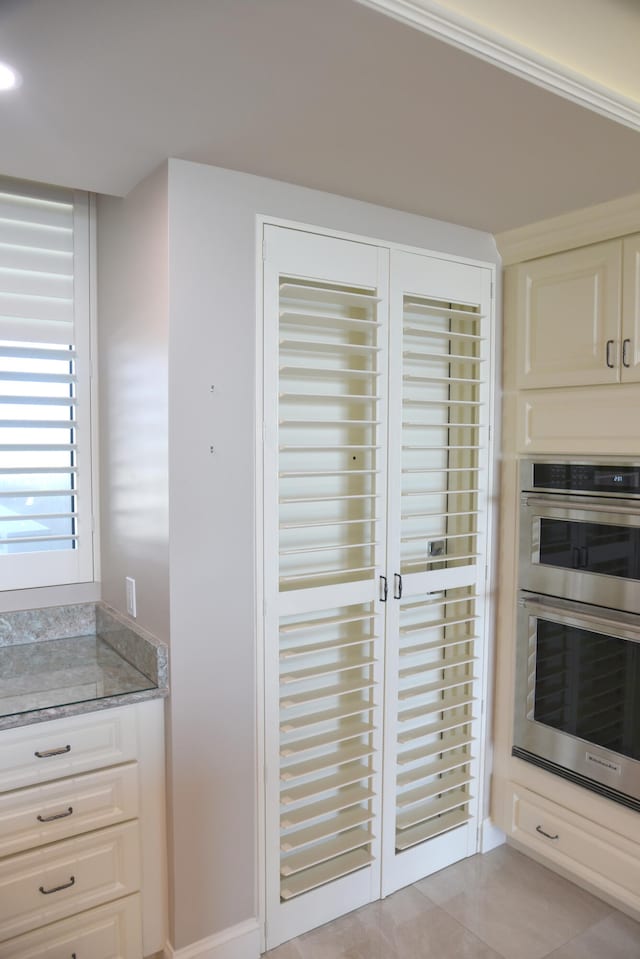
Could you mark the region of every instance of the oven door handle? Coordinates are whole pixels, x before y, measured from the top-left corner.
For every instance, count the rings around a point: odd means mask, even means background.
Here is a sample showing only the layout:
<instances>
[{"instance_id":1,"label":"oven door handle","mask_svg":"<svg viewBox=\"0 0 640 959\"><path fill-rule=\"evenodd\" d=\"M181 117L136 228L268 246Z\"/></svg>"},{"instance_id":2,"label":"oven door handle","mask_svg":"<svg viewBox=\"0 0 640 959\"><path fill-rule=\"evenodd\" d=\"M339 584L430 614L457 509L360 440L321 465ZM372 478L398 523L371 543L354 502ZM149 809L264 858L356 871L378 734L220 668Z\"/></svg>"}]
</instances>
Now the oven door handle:
<instances>
[{"instance_id":1,"label":"oven door handle","mask_svg":"<svg viewBox=\"0 0 640 959\"><path fill-rule=\"evenodd\" d=\"M584 604L567 600L551 601L545 595L529 594L520 598L520 605L529 612L562 624L592 627L603 627L609 630L613 629L617 635L632 642L640 644L640 626L628 621L632 616L636 621L640 619L632 614L618 613L612 610L613 615L609 615L605 612L591 612L595 607L590 607L586 612Z\"/></svg>"},{"instance_id":2,"label":"oven door handle","mask_svg":"<svg viewBox=\"0 0 640 959\"><path fill-rule=\"evenodd\" d=\"M631 514L640 516L640 503L624 500L608 500L595 503L591 501L585 501L578 497L574 498L560 498L552 495L548 496L531 496L525 493L521 498L521 507L556 508L602 513L613 513L627 515Z\"/></svg>"}]
</instances>

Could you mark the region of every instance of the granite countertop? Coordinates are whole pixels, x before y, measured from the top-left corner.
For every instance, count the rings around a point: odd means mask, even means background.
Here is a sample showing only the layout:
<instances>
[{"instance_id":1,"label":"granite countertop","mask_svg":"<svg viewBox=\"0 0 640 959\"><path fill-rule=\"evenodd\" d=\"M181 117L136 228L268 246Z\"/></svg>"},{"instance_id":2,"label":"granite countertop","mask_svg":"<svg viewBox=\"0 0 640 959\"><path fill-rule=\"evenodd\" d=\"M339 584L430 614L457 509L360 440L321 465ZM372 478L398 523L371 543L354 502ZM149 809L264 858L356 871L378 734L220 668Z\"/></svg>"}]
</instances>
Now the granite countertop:
<instances>
[{"instance_id":1,"label":"granite countertop","mask_svg":"<svg viewBox=\"0 0 640 959\"><path fill-rule=\"evenodd\" d=\"M18 726L167 695L167 648L113 610L101 604L84 604L74 607L60 607L3 614L0 618L0 729ZM79 627L84 635L67 635Z\"/></svg>"}]
</instances>

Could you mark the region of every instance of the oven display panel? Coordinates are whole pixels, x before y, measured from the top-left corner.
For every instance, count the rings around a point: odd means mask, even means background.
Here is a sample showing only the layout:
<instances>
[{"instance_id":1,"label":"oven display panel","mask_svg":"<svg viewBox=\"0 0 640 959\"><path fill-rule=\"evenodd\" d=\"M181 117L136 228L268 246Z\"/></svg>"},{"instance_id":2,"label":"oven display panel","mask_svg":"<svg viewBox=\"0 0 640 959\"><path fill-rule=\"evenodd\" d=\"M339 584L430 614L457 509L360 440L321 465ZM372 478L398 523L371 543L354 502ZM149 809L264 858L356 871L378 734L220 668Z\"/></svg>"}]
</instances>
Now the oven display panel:
<instances>
[{"instance_id":1,"label":"oven display panel","mask_svg":"<svg viewBox=\"0 0 640 959\"><path fill-rule=\"evenodd\" d=\"M538 489L546 489L600 493L622 493L640 495L640 465L605 466L593 464L543 463L534 463L533 468L533 488Z\"/></svg>"}]
</instances>

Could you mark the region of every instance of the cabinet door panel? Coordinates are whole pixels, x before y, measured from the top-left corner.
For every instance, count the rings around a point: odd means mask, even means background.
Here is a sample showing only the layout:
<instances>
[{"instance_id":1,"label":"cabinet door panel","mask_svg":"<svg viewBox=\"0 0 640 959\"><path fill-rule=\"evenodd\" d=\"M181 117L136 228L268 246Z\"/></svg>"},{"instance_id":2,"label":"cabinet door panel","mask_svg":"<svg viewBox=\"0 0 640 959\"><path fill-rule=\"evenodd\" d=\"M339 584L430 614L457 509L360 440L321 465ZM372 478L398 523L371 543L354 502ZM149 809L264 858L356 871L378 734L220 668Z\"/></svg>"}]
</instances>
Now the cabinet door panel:
<instances>
[{"instance_id":1,"label":"cabinet door panel","mask_svg":"<svg viewBox=\"0 0 640 959\"><path fill-rule=\"evenodd\" d=\"M126 762L136 758L137 736L135 711L129 707L64 718L9 730L3 733L3 748L0 754L0 792L30 785L54 780L90 770Z\"/></svg>"},{"instance_id":2,"label":"cabinet door panel","mask_svg":"<svg viewBox=\"0 0 640 959\"><path fill-rule=\"evenodd\" d=\"M611 241L525 263L516 268L517 328L517 387L524 388L587 385L619 382L620 342L621 265L622 251L620 241Z\"/></svg>"},{"instance_id":3,"label":"cabinet door panel","mask_svg":"<svg viewBox=\"0 0 640 959\"><path fill-rule=\"evenodd\" d=\"M560 866L568 869L637 909L639 904L640 876L639 848L637 844L590 821L577 816L570 810L562 807L517 785L510 785L508 794L512 810L512 819L509 830L514 839Z\"/></svg>"},{"instance_id":4,"label":"cabinet door panel","mask_svg":"<svg viewBox=\"0 0 640 959\"><path fill-rule=\"evenodd\" d=\"M140 897L138 893L119 900L51 924L0 944L0 959L69 959L73 956L95 959L142 959L142 949L140 918Z\"/></svg>"},{"instance_id":5,"label":"cabinet door panel","mask_svg":"<svg viewBox=\"0 0 640 959\"><path fill-rule=\"evenodd\" d=\"M11 937L138 890L140 886L140 857L138 825L134 822L96 831L86 836L65 840L35 851L6 858L0 864L0 940Z\"/></svg>"},{"instance_id":6,"label":"cabinet door panel","mask_svg":"<svg viewBox=\"0 0 640 959\"><path fill-rule=\"evenodd\" d=\"M640 235L626 238L623 243L623 294L622 317L622 362L621 377L623 382L640 382Z\"/></svg>"},{"instance_id":7,"label":"cabinet door panel","mask_svg":"<svg viewBox=\"0 0 640 959\"><path fill-rule=\"evenodd\" d=\"M0 855L13 854L136 817L138 813L138 781L137 764L131 763L105 770L21 790L0 794Z\"/></svg>"}]
</instances>

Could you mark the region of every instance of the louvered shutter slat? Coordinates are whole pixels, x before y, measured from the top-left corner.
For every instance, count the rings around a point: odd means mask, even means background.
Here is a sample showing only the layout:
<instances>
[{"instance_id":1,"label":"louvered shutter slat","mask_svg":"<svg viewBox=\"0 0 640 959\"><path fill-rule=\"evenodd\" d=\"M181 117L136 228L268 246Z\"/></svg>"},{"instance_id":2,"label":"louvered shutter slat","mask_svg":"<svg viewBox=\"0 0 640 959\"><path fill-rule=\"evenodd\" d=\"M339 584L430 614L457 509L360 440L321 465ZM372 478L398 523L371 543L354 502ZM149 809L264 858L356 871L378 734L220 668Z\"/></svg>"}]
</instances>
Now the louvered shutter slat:
<instances>
[{"instance_id":1,"label":"louvered shutter slat","mask_svg":"<svg viewBox=\"0 0 640 959\"><path fill-rule=\"evenodd\" d=\"M317 865L326 864L333 860L338 860L334 865L337 874L335 878L343 873L339 859L345 853L358 848L369 845L374 837L371 831L358 828L340 834L336 837L325 842L320 842L308 850L283 856L281 862L281 875L287 877ZM328 876L334 878L331 868L327 867Z\"/></svg>"},{"instance_id":2,"label":"louvered shutter slat","mask_svg":"<svg viewBox=\"0 0 640 959\"><path fill-rule=\"evenodd\" d=\"M371 837L366 835L366 843L364 848L359 848L346 854L338 855L337 860L322 864L312 869L308 869L297 877L292 877L283 882L281 888L281 898L286 901L356 871L364 868L373 862L373 858L368 849Z\"/></svg>"}]
</instances>

